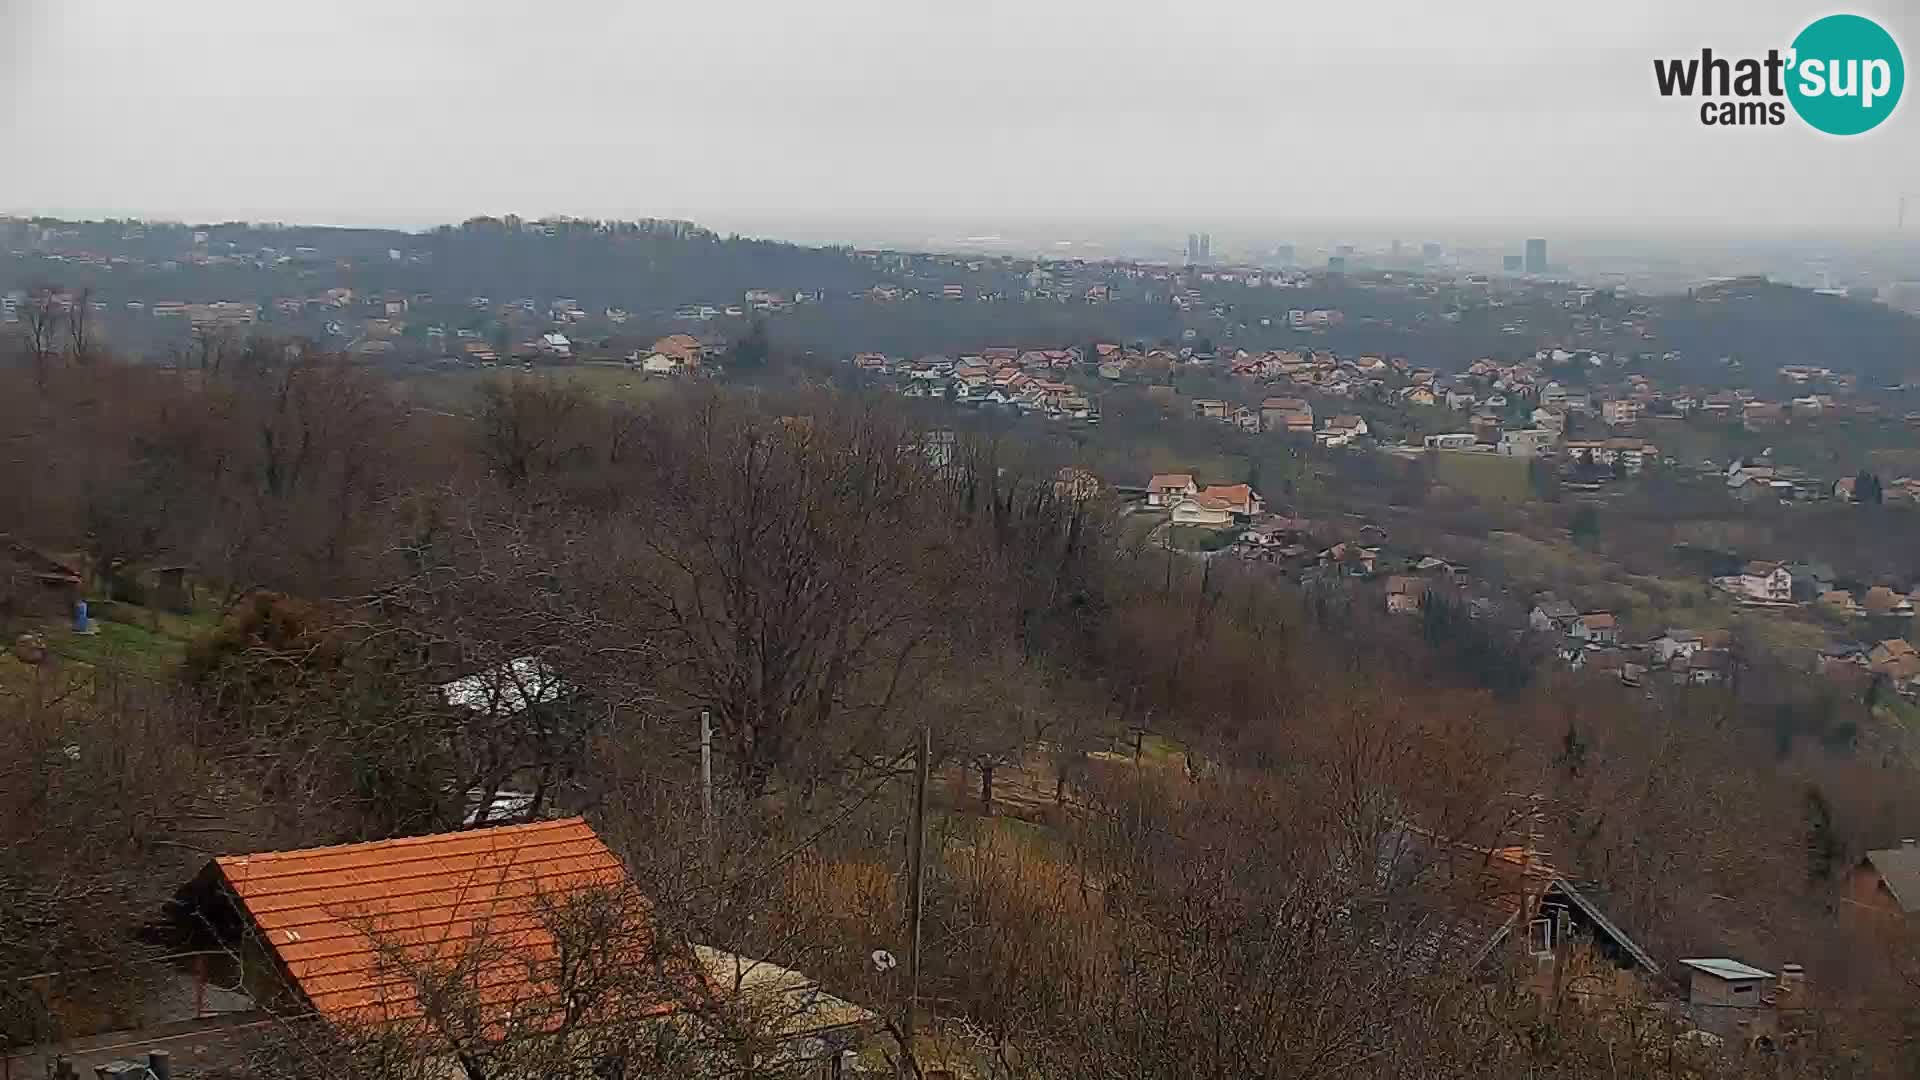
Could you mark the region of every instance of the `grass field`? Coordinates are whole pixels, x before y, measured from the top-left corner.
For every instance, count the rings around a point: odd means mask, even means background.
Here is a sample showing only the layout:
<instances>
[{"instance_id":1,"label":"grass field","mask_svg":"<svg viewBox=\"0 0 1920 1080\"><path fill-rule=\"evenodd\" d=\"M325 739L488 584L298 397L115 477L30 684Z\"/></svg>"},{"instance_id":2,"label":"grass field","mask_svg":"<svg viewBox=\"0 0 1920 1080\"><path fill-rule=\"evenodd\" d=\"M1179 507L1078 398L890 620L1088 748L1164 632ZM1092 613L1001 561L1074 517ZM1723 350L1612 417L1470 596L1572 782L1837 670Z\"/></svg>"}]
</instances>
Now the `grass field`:
<instances>
[{"instance_id":1,"label":"grass field","mask_svg":"<svg viewBox=\"0 0 1920 1080\"><path fill-rule=\"evenodd\" d=\"M1436 482L1485 500L1525 501L1532 495L1527 459L1474 452L1438 452L1436 463Z\"/></svg>"},{"instance_id":2,"label":"grass field","mask_svg":"<svg viewBox=\"0 0 1920 1080\"><path fill-rule=\"evenodd\" d=\"M1169 527L1168 544L1177 550L1206 552L1221 550L1231 544L1236 530L1196 526L1177 525Z\"/></svg>"},{"instance_id":3,"label":"grass field","mask_svg":"<svg viewBox=\"0 0 1920 1080\"><path fill-rule=\"evenodd\" d=\"M160 678L169 675L184 658L191 641L218 625L219 615L211 612L182 615L117 602L99 609L112 615L93 618L94 634L77 634L65 620L47 620L34 629L46 640L53 663L89 668L110 669L145 678ZM0 654L0 680L20 676L27 670L9 652Z\"/></svg>"}]
</instances>

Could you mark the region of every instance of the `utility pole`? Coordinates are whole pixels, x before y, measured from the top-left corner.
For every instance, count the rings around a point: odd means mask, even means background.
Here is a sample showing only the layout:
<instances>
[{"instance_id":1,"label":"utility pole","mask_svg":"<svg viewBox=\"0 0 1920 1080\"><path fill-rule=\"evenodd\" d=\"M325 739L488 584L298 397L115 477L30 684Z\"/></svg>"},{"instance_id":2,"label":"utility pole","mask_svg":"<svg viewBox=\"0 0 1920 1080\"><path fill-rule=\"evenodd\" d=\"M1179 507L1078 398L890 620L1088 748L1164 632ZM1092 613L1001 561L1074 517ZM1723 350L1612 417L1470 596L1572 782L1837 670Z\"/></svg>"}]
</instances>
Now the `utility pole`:
<instances>
[{"instance_id":1,"label":"utility pole","mask_svg":"<svg viewBox=\"0 0 1920 1080\"><path fill-rule=\"evenodd\" d=\"M713 807L712 802L712 733L710 711L703 709L700 716L700 738L703 827L710 836L712 830Z\"/></svg>"},{"instance_id":2,"label":"utility pole","mask_svg":"<svg viewBox=\"0 0 1920 1080\"><path fill-rule=\"evenodd\" d=\"M916 750L913 820L910 847L908 913L909 944L908 969L909 990L906 1013L903 1025L903 1063L912 1054L920 979L923 900L925 871L925 816L929 776L930 730L923 725Z\"/></svg>"}]
</instances>

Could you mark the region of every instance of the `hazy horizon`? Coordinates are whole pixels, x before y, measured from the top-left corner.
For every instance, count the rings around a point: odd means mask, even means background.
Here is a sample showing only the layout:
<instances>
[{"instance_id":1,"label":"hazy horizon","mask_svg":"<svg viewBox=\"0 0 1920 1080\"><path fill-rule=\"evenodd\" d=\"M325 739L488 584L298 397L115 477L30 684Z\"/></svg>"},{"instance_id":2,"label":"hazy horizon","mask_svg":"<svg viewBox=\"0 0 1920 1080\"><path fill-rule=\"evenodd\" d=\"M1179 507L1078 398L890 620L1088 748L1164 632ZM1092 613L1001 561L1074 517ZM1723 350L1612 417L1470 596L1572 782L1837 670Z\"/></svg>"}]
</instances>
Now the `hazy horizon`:
<instances>
[{"instance_id":1,"label":"hazy horizon","mask_svg":"<svg viewBox=\"0 0 1920 1080\"><path fill-rule=\"evenodd\" d=\"M1907 101L1879 131L1846 140L1799 126L1721 130L1701 126L1691 104L1657 96L1650 61L1691 52L1763 53L1830 8L1786 0L1702 0L1681 11L1655 0L1627 0L1600 17L1585 3L1493 0L1471 16L1405 0L1325 12L1232 1L1114 5L989 2L943 11L861 0L733 14L658 5L421 5L399 13L357 1L333 6L323 24L279 7L211 0L151 6L0 0L0 138L18 151L0 178L0 211L58 216L230 220L420 228L482 214L688 218L724 231L799 238L979 228L1368 235L1640 233L1859 236L1892 230L1901 195L1909 195L1909 231L1920 226L1920 107ZM1860 3L1907 44L1920 40L1920 11Z\"/></svg>"}]
</instances>

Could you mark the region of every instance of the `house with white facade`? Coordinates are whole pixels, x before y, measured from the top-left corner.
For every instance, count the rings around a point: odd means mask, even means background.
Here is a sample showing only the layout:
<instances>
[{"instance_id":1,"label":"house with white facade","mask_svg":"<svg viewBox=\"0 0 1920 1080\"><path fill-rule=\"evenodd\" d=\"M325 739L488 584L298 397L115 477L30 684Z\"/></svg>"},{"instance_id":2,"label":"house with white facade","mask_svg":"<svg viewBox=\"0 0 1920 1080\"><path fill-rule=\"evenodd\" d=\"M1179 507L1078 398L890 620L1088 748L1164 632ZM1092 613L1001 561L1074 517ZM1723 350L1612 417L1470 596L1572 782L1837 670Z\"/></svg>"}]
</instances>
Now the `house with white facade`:
<instances>
[{"instance_id":1,"label":"house with white facade","mask_svg":"<svg viewBox=\"0 0 1920 1080\"><path fill-rule=\"evenodd\" d=\"M1148 483L1147 504L1152 507L1169 508L1182 499L1199 494L1199 489L1191 474L1155 474Z\"/></svg>"}]
</instances>

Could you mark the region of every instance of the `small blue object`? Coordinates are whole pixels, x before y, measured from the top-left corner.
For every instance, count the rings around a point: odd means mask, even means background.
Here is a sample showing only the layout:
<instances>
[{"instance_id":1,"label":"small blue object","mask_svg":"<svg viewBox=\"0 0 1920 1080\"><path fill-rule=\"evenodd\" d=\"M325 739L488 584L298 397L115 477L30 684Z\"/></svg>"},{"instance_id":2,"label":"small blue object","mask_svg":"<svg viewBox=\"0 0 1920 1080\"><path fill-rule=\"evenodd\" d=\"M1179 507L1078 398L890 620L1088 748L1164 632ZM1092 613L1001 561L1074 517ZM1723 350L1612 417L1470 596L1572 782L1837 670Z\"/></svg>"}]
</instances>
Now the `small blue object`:
<instances>
[{"instance_id":1,"label":"small blue object","mask_svg":"<svg viewBox=\"0 0 1920 1080\"><path fill-rule=\"evenodd\" d=\"M73 628L76 633L83 634L91 633L88 608L86 600L82 599L75 602L73 614Z\"/></svg>"}]
</instances>

